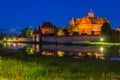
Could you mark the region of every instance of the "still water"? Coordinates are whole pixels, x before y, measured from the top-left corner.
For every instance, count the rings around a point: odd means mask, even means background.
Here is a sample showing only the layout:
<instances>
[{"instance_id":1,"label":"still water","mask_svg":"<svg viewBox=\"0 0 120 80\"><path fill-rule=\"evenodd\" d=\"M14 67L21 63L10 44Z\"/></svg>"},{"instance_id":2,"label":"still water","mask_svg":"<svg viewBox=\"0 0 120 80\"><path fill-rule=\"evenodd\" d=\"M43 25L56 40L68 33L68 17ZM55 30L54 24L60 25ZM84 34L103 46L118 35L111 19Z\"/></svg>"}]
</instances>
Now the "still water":
<instances>
[{"instance_id":1,"label":"still water","mask_svg":"<svg viewBox=\"0 0 120 80\"><path fill-rule=\"evenodd\" d=\"M21 50L28 54L29 55L38 55L47 56L62 57L68 56L69 57L78 59L80 58L84 59L82 58L89 58L104 59L116 60L120 61L120 46L74 46L58 45L54 45L56 44L50 45L45 45L33 44L17 43L5 43L1 45L3 46L2 47L7 50L8 49L14 51Z\"/></svg>"}]
</instances>

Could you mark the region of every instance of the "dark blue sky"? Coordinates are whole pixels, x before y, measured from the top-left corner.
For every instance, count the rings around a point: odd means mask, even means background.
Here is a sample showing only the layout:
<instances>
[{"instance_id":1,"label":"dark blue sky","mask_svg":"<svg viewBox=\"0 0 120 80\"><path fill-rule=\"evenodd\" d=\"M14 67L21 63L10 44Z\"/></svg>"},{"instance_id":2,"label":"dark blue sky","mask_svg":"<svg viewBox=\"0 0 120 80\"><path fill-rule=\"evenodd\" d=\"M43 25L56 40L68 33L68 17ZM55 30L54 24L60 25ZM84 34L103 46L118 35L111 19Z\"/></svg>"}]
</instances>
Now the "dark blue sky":
<instances>
[{"instance_id":1,"label":"dark blue sky","mask_svg":"<svg viewBox=\"0 0 120 80\"><path fill-rule=\"evenodd\" d=\"M89 10L92 9L94 12L96 17L104 17L110 20L110 21L112 28L117 28L120 23L120 7L119 9L120 0L0 0L0 32L8 32L6 31L12 32L16 32L16 31L24 29L26 27L30 27L35 28L33 27L38 27L42 22L47 21L51 22L56 25L63 28L65 25L69 25L69 22L73 16L75 18L86 16Z\"/></svg>"}]
</instances>

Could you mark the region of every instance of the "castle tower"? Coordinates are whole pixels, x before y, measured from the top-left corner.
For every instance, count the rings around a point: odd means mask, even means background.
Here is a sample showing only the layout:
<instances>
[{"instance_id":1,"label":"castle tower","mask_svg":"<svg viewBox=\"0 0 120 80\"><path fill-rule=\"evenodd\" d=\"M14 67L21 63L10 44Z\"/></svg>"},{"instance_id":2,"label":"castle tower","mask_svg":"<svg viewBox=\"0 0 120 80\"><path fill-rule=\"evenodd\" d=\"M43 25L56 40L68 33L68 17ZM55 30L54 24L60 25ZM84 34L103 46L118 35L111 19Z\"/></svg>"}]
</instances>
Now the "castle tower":
<instances>
[{"instance_id":1,"label":"castle tower","mask_svg":"<svg viewBox=\"0 0 120 80\"><path fill-rule=\"evenodd\" d=\"M33 32L33 41L36 41L36 34L37 32L36 27Z\"/></svg>"},{"instance_id":2,"label":"castle tower","mask_svg":"<svg viewBox=\"0 0 120 80\"><path fill-rule=\"evenodd\" d=\"M94 11L93 13L92 8L88 14L88 17L94 17Z\"/></svg>"},{"instance_id":3,"label":"castle tower","mask_svg":"<svg viewBox=\"0 0 120 80\"><path fill-rule=\"evenodd\" d=\"M70 25L75 25L75 19L73 17L71 21L70 20Z\"/></svg>"}]
</instances>

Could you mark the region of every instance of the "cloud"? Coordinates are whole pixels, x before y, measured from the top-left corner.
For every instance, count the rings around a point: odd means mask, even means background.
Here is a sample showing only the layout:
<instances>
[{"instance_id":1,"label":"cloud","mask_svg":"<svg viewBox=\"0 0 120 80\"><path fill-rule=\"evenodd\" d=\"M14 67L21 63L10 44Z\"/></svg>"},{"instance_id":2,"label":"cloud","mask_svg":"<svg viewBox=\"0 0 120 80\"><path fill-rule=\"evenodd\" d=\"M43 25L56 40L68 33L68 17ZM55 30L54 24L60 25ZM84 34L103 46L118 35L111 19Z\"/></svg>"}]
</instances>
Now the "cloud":
<instances>
[{"instance_id":1,"label":"cloud","mask_svg":"<svg viewBox=\"0 0 120 80\"><path fill-rule=\"evenodd\" d=\"M19 26L15 27L13 27L5 28L3 32L7 34L15 34L19 35L21 32L25 27ZM35 26L31 25L27 27L30 28L34 29L34 27Z\"/></svg>"},{"instance_id":2,"label":"cloud","mask_svg":"<svg viewBox=\"0 0 120 80\"><path fill-rule=\"evenodd\" d=\"M16 35L20 34L20 30L18 30L14 28L10 29L6 31L5 32L5 33L10 34L16 34Z\"/></svg>"},{"instance_id":3,"label":"cloud","mask_svg":"<svg viewBox=\"0 0 120 80\"><path fill-rule=\"evenodd\" d=\"M15 29L10 29L9 31L13 33L18 31Z\"/></svg>"}]
</instances>

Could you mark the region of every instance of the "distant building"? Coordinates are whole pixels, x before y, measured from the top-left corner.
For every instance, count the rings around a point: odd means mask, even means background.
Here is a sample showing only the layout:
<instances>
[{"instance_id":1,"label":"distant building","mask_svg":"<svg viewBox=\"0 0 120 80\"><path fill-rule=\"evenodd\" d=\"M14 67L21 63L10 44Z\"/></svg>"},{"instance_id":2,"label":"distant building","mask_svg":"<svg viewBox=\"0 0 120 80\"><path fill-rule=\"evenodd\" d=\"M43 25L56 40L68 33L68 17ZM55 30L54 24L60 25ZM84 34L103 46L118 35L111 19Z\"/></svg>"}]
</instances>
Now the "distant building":
<instances>
[{"instance_id":1,"label":"distant building","mask_svg":"<svg viewBox=\"0 0 120 80\"><path fill-rule=\"evenodd\" d=\"M41 26L39 26L43 35L46 34L56 33L55 32L55 30L58 28L56 26L49 22L43 22Z\"/></svg>"},{"instance_id":2,"label":"distant building","mask_svg":"<svg viewBox=\"0 0 120 80\"><path fill-rule=\"evenodd\" d=\"M92 35L100 35L101 33L100 34L101 30L102 25L106 22L109 23L109 20L105 19L107 18L102 18L94 17L94 14L91 10L88 14L88 16L81 18L75 18L77 19L72 18L71 22L70 20L70 25L73 26L77 27L78 29L78 33L79 35L83 34Z\"/></svg>"},{"instance_id":3,"label":"distant building","mask_svg":"<svg viewBox=\"0 0 120 80\"><path fill-rule=\"evenodd\" d=\"M39 29L34 29L33 35L34 33L33 40L34 41L38 41L36 42L40 41L41 35L48 35L53 33L54 34L56 29L58 28L51 23L49 22L44 22L37 28Z\"/></svg>"}]
</instances>

